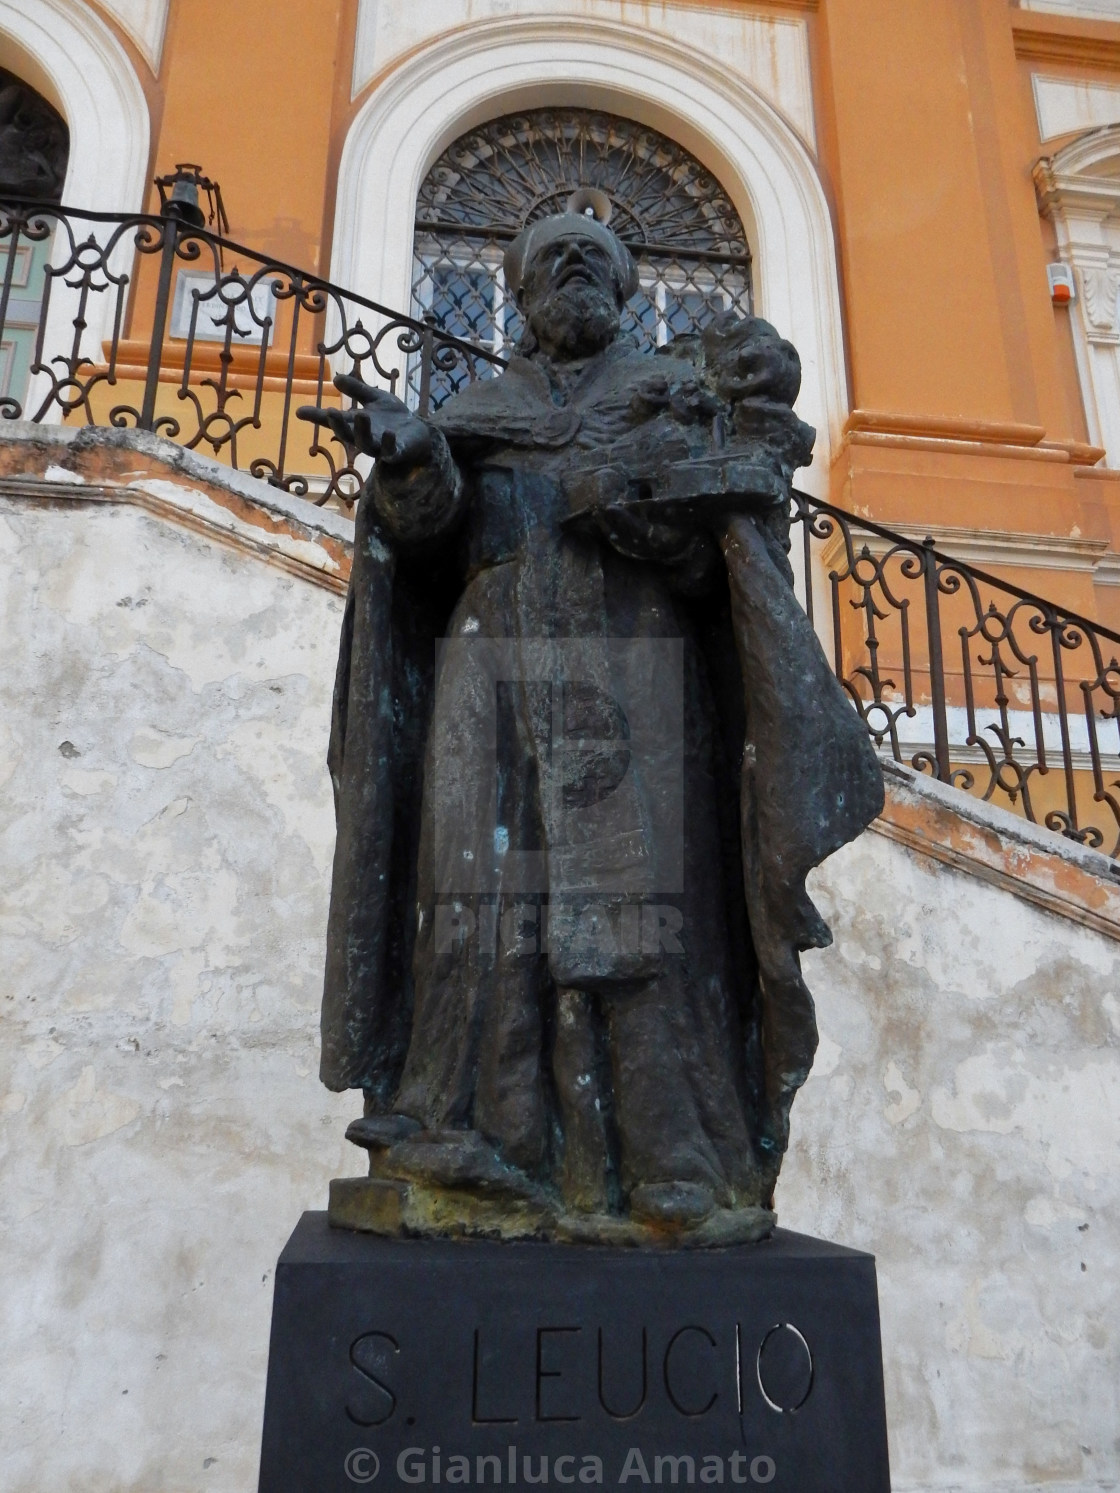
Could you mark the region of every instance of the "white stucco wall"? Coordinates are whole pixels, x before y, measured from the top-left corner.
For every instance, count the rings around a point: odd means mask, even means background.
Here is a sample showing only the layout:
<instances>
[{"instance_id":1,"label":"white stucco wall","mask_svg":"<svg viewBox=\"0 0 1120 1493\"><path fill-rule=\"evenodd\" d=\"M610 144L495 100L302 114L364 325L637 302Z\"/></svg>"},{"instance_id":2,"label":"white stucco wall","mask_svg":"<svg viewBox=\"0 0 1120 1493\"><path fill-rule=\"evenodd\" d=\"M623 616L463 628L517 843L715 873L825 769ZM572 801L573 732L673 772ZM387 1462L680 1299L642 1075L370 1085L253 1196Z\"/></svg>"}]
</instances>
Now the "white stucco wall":
<instances>
[{"instance_id":1,"label":"white stucco wall","mask_svg":"<svg viewBox=\"0 0 1120 1493\"><path fill-rule=\"evenodd\" d=\"M359 1106L319 1086L317 1022L333 819L324 761L341 600L338 595L128 506L52 509L0 500L0 587L4 666L0 674L0 1280L0 1362L0 1488L27 1493L155 1493L196 1489L243 1493L254 1487L275 1258L302 1209L324 1205L328 1177L356 1167L342 1131Z\"/></svg>"},{"instance_id":2,"label":"white stucco wall","mask_svg":"<svg viewBox=\"0 0 1120 1493\"><path fill-rule=\"evenodd\" d=\"M834 948L804 956L822 1037L817 1063L793 1110L793 1140L776 1196L780 1221L788 1227L870 1250L877 1255L894 1488L991 1493L1115 1488L1120 1472L1120 944L869 832L814 873L810 887L835 934Z\"/></svg>"},{"instance_id":3,"label":"white stucco wall","mask_svg":"<svg viewBox=\"0 0 1120 1493\"><path fill-rule=\"evenodd\" d=\"M245 1493L255 1486L274 1259L302 1209L324 1206L328 1177L361 1169L341 1135L356 1101L328 1095L317 1083L317 1010L333 822L324 759L340 598L322 587L132 506L55 506L0 498L4 670L0 671L0 1354L0 1488L6 1493ZM1120 1481L1117 1276L1120 1130L1120 943L870 833L816 875L816 894L836 933L836 947L806 960L823 1030L819 1064L793 1111L794 1140L777 1199L784 1225L872 1250L878 1257L895 1489L1010 1493L1102 1489Z\"/></svg>"}]
</instances>

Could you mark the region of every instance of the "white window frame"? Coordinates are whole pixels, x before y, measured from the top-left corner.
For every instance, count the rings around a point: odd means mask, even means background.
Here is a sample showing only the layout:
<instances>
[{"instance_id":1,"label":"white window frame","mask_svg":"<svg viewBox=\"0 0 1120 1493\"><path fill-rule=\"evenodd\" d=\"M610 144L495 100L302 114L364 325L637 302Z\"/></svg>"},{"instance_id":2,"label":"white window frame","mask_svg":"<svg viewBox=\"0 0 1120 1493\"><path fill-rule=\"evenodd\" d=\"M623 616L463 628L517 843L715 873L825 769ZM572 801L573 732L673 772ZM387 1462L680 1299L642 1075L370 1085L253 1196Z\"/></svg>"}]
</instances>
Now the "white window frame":
<instances>
[{"instance_id":1,"label":"white window frame","mask_svg":"<svg viewBox=\"0 0 1120 1493\"><path fill-rule=\"evenodd\" d=\"M1035 178L1041 209L1054 225L1061 260L1074 268L1077 297L1070 311L1073 340L1090 441L1104 448L1108 467L1120 469L1120 124L1085 135L1035 167Z\"/></svg>"}]
</instances>

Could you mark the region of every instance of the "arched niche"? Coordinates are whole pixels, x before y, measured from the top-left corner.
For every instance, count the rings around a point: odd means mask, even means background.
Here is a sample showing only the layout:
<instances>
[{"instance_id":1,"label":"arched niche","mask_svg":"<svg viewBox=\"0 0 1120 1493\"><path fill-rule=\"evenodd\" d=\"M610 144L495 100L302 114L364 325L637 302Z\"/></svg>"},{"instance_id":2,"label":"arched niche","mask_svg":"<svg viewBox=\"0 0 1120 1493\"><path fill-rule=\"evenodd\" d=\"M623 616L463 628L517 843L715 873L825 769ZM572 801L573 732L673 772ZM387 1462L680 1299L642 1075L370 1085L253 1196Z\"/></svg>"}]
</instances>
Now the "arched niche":
<instances>
[{"instance_id":1,"label":"arched niche","mask_svg":"<svg viewBox=\"0 0 1120 1493\"><path fill-rule=\"evenodd\" d=\"M61 202L69 154L69 129L60 111L24 77L0 66L0 195L51 205ZM49 239L18 242L14 234L0 239L0 274L8 290L0 349L0 398L6 419L12 412L11 400L24 400L35 349L51 246Z\"/></svg>"},{"instance_id":2,"label":"arched niche","mask_svg":"<svg viewBox=\"0 0 1120 1493\"><path fill-rule=\"evenodd\" d=\"M819 432L813 468L803 476L809 489L826 493L828 467L848 411L840 304L831 218L813 159L791 126L750 86L719 68L718 61L675 42L611 22L513 17L468 26L417 51L379 83L360 109L348 134L340 167L331 278L391 306L406 308L411 300L414 213L418 189L431 164L456 137L498 115L548 105L580 105L637 120L676 140L715 174L735 202L754 252L756 309L798 345L805 371L798 410Z\"/></svg>"}]
</instances>

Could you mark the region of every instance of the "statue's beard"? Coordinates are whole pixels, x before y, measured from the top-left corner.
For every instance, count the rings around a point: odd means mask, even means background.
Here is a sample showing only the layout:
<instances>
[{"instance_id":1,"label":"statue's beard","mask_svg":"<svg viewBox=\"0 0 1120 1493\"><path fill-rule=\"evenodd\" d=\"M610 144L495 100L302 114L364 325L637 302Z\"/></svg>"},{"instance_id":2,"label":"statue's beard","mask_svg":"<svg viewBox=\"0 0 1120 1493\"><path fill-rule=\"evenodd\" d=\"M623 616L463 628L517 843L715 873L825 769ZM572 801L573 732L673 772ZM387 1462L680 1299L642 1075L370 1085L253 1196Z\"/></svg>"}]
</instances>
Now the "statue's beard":
<instances>
[{"instance_id":1,"label":"statue's beard","mask_svg":"<svg viewBox=\"0 0 1120 1493\"><path fill-rule=\"evenodd\" d=\"M596 285L578 280L574 280L544 296L529 316L531 329L542 348L553 357L571 359L590 355L602 350L612 342L620 328L620 312L615 300Z\"/></svg>"}]
</instances>

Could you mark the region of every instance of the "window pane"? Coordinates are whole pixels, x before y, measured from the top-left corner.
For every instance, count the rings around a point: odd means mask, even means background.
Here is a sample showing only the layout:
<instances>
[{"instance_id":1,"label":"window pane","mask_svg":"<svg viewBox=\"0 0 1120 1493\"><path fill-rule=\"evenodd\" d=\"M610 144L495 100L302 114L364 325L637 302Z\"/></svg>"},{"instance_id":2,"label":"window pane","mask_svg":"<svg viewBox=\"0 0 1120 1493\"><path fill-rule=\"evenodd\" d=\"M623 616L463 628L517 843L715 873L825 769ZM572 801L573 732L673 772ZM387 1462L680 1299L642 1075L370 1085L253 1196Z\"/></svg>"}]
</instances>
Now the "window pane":
<instances>
[{"instance_id":1,"label":"window pane","mask_svg":"<svg viewBox=\"0 0 1120 1493\"><path fill-rule=\"evenodd\" d=\"M429 272L433 286L430 309L441 329L452 335L472 340L488 340L494 328L495 288L493 278L484 267L465 268L446 261L430 267Z\"/></svg>"}]
</instances>

